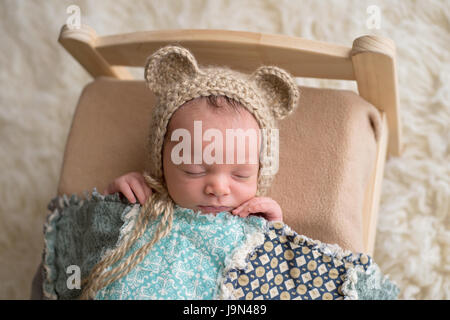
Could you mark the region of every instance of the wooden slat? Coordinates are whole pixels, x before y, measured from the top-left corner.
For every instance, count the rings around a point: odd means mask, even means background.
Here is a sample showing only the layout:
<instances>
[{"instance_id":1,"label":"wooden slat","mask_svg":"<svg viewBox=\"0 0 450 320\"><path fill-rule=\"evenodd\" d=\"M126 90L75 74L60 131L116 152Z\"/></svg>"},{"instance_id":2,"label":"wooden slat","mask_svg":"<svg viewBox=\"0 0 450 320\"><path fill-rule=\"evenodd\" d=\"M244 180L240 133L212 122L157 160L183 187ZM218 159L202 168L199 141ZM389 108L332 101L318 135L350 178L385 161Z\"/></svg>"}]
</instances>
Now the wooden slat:
<instances>
[{"instance_id":1,"label":"wooden slat","mask_svg":"<svg viewBox=\"0 0 450 320\"><path fill-rule=\"evenodd\" d=\"M99 37L96 43L96 49L109 64L136 67L143 66L149 54L168 44L179 44L189 49L200 63L204 65L212 64L225 65L244 72L251 72L261 65L276 65L287 70L295 77L303 77L350 80L355 80L350 54L352 48L333 44L282 35L278 35L249 32L221 30L160 30L158 31L136 32L132 33Z\"/></svg>"},{"instance_id":2,"label":"wooden slat","mask_svg":"<svg viewBox=\"0 0 450 320\"><path fill-rule=\"evenodd\" d=\"M380 112L381 120L381 127L379 140L377 146L377 153L374 167L371 173L365 193L363 212L363 217L362 221L363 225L363 236L364 252L372 256L374 252L377 223L379 207L384 170L384 166L386 158L387 146L387 141L389 134L386 115L384 112Z\"/></svg>"}]
</instances>

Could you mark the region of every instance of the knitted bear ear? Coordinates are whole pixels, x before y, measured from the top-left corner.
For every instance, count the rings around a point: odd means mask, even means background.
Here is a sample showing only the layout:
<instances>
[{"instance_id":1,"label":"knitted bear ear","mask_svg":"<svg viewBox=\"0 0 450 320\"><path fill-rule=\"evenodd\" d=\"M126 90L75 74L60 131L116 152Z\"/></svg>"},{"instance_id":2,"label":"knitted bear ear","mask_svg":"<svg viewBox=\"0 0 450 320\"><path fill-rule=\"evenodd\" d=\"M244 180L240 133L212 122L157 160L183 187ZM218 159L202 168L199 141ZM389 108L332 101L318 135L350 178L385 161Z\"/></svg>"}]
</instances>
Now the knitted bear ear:
<instances>
[{"instance_id":1,"label":"knitted bear ear","mask_svg":"<svg viewBox=\"0 0 450 320\"><path fill-rule=\"evenodd\" d=\"M293 111L297 107L300 94L297 86L293 78L284 70L274 66L262 66L257 69L250 77L263 92L264 98L267 102L267 104L271 110L274 117L279 120L283 119Z\"/></svg>"},{"instance_id":2,"label":"knitted bear ear","mask_svg":"<svg viewBox=\"0 0 450 320\"><path fill-rule=\"evenodd\" d=\"M197 62L192 54L185 48L173 45L169 45L158 50L148 57L145 66L145 78L149 89L153 91L153 94L160 95L174 84L187 78L195 76L199 71Z\"/></svg>"}]
</instances>

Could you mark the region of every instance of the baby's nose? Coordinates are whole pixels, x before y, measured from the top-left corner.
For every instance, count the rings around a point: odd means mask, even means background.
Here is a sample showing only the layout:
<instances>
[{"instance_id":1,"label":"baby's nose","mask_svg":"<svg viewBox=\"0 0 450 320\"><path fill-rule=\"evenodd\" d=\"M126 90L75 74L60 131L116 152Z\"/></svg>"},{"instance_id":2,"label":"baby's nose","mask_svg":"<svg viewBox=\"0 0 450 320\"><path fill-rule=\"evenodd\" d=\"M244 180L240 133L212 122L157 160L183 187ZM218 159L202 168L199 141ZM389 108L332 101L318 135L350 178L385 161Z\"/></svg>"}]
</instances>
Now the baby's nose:
<instances>
[{"instance_id":1,"label":"baby's nose","mask_svg":"<svg viewBox=\"0 0 450 320\"><path fill-rule=\"evenodd\" d=\"M217 179L212 179L205 187L205 193L209 195L214 195L218 197L220 196L224 196L230 194L230 189L226 179L220 178L215 178Z\"/></svg>"}]
</instances>

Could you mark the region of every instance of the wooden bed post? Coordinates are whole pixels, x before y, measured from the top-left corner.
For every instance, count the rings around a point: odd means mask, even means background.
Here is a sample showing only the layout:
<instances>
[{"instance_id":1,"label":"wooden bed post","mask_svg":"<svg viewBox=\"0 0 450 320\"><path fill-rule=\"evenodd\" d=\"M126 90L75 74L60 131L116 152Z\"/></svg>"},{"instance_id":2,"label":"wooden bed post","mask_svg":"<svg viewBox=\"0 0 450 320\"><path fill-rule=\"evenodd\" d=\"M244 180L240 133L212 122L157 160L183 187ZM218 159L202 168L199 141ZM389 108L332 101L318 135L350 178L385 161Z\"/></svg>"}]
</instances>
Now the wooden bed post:
<instances>
[{"instance_id":1,"label":"wooden bed post","mask_svg":"<svg viewBox=\"0 0 450 320\"><path fill-rule=\"evenodd\" d=\"M107 76L119 79L127 80L128 79L133 79L133 77L126 68L114 66L112 66L97 52L96 47L97 36L94 30L90 27L86 25L83 25L79 28L71 30L67 25L64 25L61 30L58 40L67 51L95 78L102 76Z\"/></svg>"},{"instance_id":2,"label":"wooden bed post","mask_svg":"<svg viewBox=\"0 0 450 320\"><path fill-rule=\"evenodd\" d=\"M386 113L388 128L389 128L388 151L388 155L393 156L400 156L401 152L401 126L397 85L396 60L395 58L396 54L395 44L391 39L378 36L367 35L355 39L353 43L351 55L355 78L357 83L359 94L378 109Z\"/></svg>"},{"instance_id":3,"label":"wooden bed post","mask_svg":"<svg viewBox=\"0 0 450 320\"><path fill-rule=\"evenodd\" d=\"M367 253L373 255L375 244L375 238L385 161L387 156L399 156L401 152L401 126L397 86L397 78L395 62L395 44L391 39L369 35L360 37L354 40L351 55L354 74L357 83L359 94L379 110L381 117L381 135L378 140L375 166L370 176L365 194L363 221L364 248Z\"/></svg>"}]
</instances>

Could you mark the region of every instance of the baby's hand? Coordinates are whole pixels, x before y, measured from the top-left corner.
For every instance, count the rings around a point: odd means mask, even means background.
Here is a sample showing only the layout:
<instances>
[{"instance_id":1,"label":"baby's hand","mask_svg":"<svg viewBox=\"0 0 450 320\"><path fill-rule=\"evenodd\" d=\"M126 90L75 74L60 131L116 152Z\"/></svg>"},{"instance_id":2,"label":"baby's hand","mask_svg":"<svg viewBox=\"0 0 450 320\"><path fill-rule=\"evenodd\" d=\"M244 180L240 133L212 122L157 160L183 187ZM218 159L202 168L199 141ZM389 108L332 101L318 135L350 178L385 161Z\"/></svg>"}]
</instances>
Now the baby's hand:
<instances>
[{"instance_id":1,"label":"baby's hand","mask_svg":"<svg viewBox=\"0 0 450 320\"><path fill-rule=\"evenodd\" d=\"M126 174L115 179L107 188L103 193L105 195L114 193L119 192L123 194L127 198L129 202L134 203L136 202L136 196L142 206L151 195L153 191L149 188L142 174L138 172L131 172Z\"/></svg>"},{"instance_id":2,"label":"baby's hand","mask_svg":"<svg viewBox=\"0 0 450 320\"><path fill-rule=\"evenodd\" d=\"M268 197L255 197L240 205L237 209L232 210L232 214L237 215L241 217L246 217L250 215L255 215L264 217L267 221L282 221L282 212L281 208L276 201Z\"/></svg>"}]
</instances>

